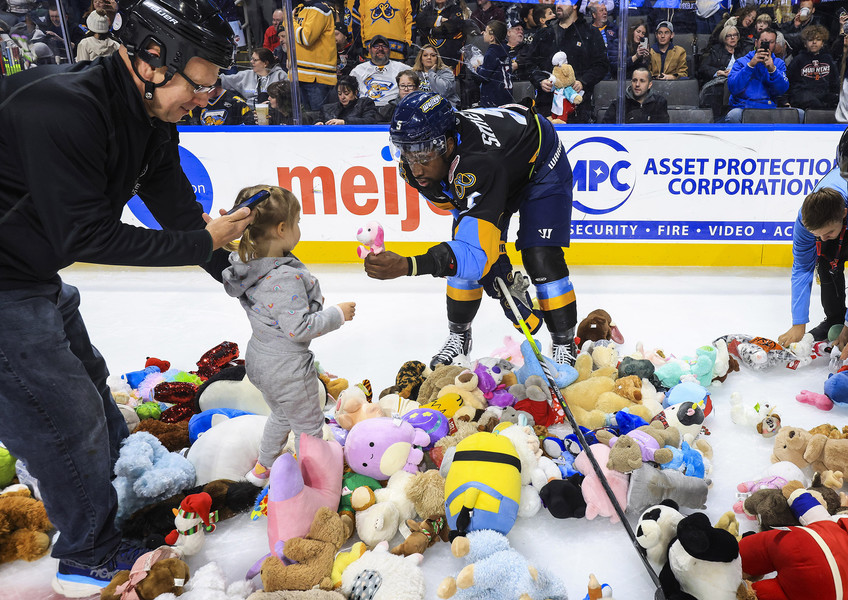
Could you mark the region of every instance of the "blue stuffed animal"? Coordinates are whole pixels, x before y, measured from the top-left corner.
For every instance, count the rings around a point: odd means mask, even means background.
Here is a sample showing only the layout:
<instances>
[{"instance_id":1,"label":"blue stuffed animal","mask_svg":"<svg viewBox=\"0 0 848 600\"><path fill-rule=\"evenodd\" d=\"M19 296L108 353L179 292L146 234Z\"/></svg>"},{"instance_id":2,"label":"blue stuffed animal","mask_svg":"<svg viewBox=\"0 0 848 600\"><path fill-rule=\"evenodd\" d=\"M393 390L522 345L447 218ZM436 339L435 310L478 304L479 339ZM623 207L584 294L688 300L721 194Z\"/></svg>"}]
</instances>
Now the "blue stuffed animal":
<instances>
[{"instance_id":1,"label":"blue stuffed animal","mask_svg":"<svg viewBox=\"0 0 848 600\"><path fill-rule=\"evenodd\" d=\"M119 457L115 465L114 470L116 476L112 483L117 492L118 500L118 510L116 519L119 523L143 507L166 499L186 489L194 486L196 477L194 465L178 453L169 452L156 437L146 432L138 432L130 435L122 443Z\"/></svg>"},{"instance_id":2,"label":"blue stuffed animal","mask_svg":"<svg viewBox=\"0 0 848 600\"><path fill-rule=\"evenodd\" d=\"M681 472L688 476L704 479L706 471L703 455L697 450L691 448L687 442L683 441L680 448L676 448L672 446L664 446L672 451L673 457L671 462L661 465L661 469L673 469Z\"/></svg>"},{"instance_id":3,"label":"blue stuffed animal","mask_svg":"<svg viewBox=\"0 0 848 600\"><path fill-rule=\"evenodd\" d=\"M521 345L520 349L524 360L524 365L518 369L514 371L519 383L525 383L528 377L532 375L537 375L547 382L547 378L527 339ZM543 356L546 364L557 386L561 389L566 387L578 379L579 374L571 365L560 365L556 363L548 357ZM541 348L538 341L534 339L537 347Z\"/></svg>"},{"instance_id":4,"label":"blue stuffed animal","mask_svg":"<svg viewBox=\"0 0 848 600\"><path fill-rule=\"evenodd\" d=\"M508 539L501 533L486 529L469 532L467 537L458 537L452 542L451 551L455 557L465 557L469 564L460 571L456 578L448 577L441 582L437 593L440 598L454 598L458 600L515 600L519 598L534 600L567 600L567 593L563 582L545 569L534 567L527 562L526 558L510 547Z\"/></svg>"}]
</instances>

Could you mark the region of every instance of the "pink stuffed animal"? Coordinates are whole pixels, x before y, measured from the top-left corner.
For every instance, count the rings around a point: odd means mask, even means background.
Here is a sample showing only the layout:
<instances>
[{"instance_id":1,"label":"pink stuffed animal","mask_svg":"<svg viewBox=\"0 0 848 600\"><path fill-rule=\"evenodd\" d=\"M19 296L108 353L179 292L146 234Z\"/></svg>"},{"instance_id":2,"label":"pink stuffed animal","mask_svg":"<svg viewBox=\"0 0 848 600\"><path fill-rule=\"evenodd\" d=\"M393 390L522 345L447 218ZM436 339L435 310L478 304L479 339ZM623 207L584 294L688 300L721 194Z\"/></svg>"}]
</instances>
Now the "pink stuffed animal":
<instances>
[{"instance_id":1,"label":"pink stuffed animal","mask_svg":"<svg viewBox=\"0 0 848 600\"><path fill-rule=\"evenodd\" d=\"M360 259L364 259L368 255L372 253L376 255L379 254L385 250L384 243L384 231L381 225L375 221L369 221L366 225L358 230L356 236L361 245L357 249L357 254Z\"/></svg>"},{"instance_id":2,"label":"pink stuffed animal","mask_svg":"<svg viewBox=\"0 0 848 600\"><path fill-rule=\"evenodd\" d=\"M585 478L582 484L582 493L587 505L585 517L592 520L598 515L608 517L614 523L620 520L606 493L600 480L597 476L585 451L582 451L574 461L574 467L584 474ZM591 449L608 481L611 488L622 509L626 510L629 476L610 469L606 466L609 460L610 448L602 444L592 444Z\"/></svg>"}]
</instances>

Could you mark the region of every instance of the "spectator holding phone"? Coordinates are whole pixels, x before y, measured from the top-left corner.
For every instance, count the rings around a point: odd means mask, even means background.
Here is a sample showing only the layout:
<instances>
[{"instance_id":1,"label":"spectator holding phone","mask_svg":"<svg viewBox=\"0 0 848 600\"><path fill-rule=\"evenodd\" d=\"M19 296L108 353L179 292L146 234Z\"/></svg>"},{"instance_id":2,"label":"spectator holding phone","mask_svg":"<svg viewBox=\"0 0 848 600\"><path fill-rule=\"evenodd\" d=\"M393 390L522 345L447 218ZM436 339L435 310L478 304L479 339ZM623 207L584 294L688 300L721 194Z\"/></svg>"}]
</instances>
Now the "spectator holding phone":
<instances>
[{"instance_id":1,"label":"spectator holding phone","mask_svg":"<svg viewBox=\"0 0 848 600\"><path fill-rule=\"evenodd\" d=\"M777 33L769 27L760 33L755 50L750 52L735 62L728 77L729 103L732 108L724 118L722 122L733 123L741 122L743 108L775 108L777 98L786 93L789 87L785 63L773 54Z\"/></svg>"}]
</instances>

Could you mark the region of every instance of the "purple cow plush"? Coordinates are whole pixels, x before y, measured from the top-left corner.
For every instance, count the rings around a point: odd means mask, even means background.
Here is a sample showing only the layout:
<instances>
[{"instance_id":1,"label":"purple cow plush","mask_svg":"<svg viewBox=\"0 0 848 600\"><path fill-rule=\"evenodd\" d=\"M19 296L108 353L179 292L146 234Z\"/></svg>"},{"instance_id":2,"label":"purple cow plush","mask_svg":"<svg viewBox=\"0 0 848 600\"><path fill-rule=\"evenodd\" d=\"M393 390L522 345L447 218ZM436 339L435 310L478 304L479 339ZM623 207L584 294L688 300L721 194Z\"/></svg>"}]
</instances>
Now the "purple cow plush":
<instances>
[{"instance_id":1,"label":"purple cow plush","mask_svg":"<svg viewBox=\"0 0 848 600\"><path fill-rule=\"evenodd\" d=\"M351 469L357 473L379 480L386 480L397 471L404 470L415 474L424 455L421 448L430 444L430 438L426 431L414 427L408 422L386 417L379 417L362 421L354 425L347 436L344 449L346 459Z\"/></svg>"}]
</instances>

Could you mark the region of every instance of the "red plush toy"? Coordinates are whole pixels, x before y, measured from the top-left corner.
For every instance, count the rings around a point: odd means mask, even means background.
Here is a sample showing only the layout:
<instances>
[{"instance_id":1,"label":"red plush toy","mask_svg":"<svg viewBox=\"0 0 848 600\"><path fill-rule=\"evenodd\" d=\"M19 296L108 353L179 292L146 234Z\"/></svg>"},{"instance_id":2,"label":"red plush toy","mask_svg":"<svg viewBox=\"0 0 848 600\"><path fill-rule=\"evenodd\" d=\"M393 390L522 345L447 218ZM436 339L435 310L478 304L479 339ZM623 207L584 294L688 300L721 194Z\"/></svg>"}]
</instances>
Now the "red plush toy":
<instances>
[{"instance_id":1,"label":"red plush toy","mask_svg":"<svg viewBox=\"0 0 848 600\"><path fill-rule=\"evenodd\" d=\"M747 576L762 576L776 571L777 575L773 578L753 582L752 586L759 600L789 600L813 598L817 600L835 600L842 597L842 591L848 587L848 518L832 518L827 511L809 491L799 489L790 496L789 501L792 509L802 525L766 531L743 537L739 543L743 571Z\"/></svg>"}]
</instances>

